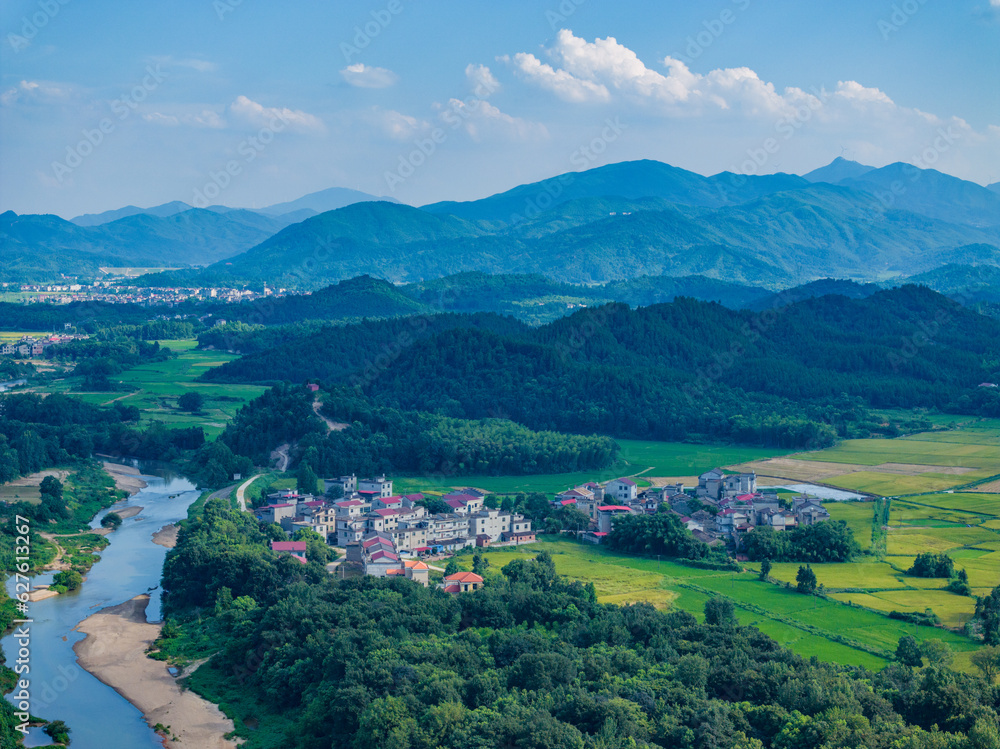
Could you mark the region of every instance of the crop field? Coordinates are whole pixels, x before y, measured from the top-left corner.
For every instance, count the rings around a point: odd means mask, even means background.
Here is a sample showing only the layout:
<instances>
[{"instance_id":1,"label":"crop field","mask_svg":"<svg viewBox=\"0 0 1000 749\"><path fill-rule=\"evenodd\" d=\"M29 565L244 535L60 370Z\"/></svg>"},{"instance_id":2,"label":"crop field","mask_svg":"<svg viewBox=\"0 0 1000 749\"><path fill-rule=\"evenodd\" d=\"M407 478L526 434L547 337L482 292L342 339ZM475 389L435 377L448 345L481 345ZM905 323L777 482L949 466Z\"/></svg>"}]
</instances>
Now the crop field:
<instances>
[{"instance_id":1,"label":"crop field","mask_svg":"<svg viewBox=\"0 0 1000 749\"><path fill-rule=\"evenodd\" d=\"M670 606L689 611L701 619L705 601L717 592L734 600L741 624L751 624L801 655L878 669L888 662L879 652L892 652L903 634L911 634L920 639L942 639L956 651L958 667L969 668L966 653L976 647L967 637L945 630L901 622L844 602L799 594L793 588L759 581L754 571L738 573L690 568L670 562L639 558L615 553L601 547L551 540L511 550L485 552L493 569L499 569L514 558L530 558L544 549L552 554L558 572L570 578L593 583L601 602L647 601L658 607ZM900 574L887 564L871 563L863 565L815 565L820 581L836 579L837 568L856 567L851 583L892 582L898 587L904 585L893 577ZM943 595L962 601L960 597L940 591L902 590L918 606L921 593L943 609L941 616L959 622L964 611L959 607L945 610ZM798 565L776 565L771 576L793 577ZM879 605L868 608L889 611L900 607L878 598ZM458 557L464 568L471 568L472 557ZM855 603L863 605L864 594L854 594Z\"/></svg>"},{"instance_id":2,"label":"crop field","mask_svg":"<svg viewBox=\"0 0 1000 749\"><path fill-rule=\"evenodd\" d=\"M245 403L261 394L266 388L260 386L201 383L195 381L204 371L236 358L234 355L211 351L198 351L196 340L160 341L161 345L179 353L179 357L167 361L140 365L121 374L118 379L137 390L129 393L82 393L73 395L91 403L104 405L117 401L138 407L143 413L143 422L160 421L169 427L182 428L201 425L208 439L215 439ZM191 391L200 392L207 401L201 411L193 414L182 411L177 406L178 396ZM63 384L63 391L69 384Z\"/></svg>"},{"instance_id":3,"label":"crop field","mask_svg":"<svg viewBox=\"0 0 1000 749\"><path fill-rule=\"evenodd\" d=\"M697 475L713 468L778 455L787 455L788 450L631 440L617 440L622 450L622 462L608 470L525 476L479 476L449 477L444 479L417 477L406 477L396 480L399 491L445 493L452 489L470 486L497 493L538 492L553 494L589 481L605 482L621 476L631 476L641 485L645 484L654 478L668 478L683 482L690 486L697 481Z\"/></svg>"}]
</instances>

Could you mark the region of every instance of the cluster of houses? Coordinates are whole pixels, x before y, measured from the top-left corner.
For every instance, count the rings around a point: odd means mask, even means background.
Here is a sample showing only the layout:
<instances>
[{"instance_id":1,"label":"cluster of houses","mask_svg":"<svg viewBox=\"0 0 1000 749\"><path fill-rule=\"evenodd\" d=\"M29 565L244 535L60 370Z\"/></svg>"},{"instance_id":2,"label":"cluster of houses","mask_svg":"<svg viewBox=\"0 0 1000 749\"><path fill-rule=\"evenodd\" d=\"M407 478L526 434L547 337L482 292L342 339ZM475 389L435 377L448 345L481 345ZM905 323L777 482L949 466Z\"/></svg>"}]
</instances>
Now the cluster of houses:
<instances>
[{"instance_id":1,"label":"cluster of houses","mask_svg":"<svg viewBox=\"0 0 1000 749\"><path fill-rule=\"evenodd\" d=\"M105 280L86 285L76 284L44 285L20 285L20 291L29 295L24 298L24 304L53 304L62 305L77 302L102 302L116 304L136 304L144 306L172 306L189 301L214 301L232 303L246 302L265 297L284 295L288 290L264 288L263 292L225 287L137 287L116 285L123 278L128 276L112 276Z\"/></svg>"},{"instance_id":2,"label":"cluster of houses","mask_svg":"<svg viewBox=\"0 0 1000 749\"><path fill-rule=\"evenodd\" d=\"M469 487L441 497L449 512L428 513L423 494L393 495L392 481L383 476L359 479L353 475L325 481L326 490L343 496L336 501L288 490L268 495L268 503L254 511L259 521L278 524L290 535L301 529L313 530L333 545L346 549L345 564L377 577L400 576L427 587L430 583L430 559L471 547L508 546L535 542L530 520L519 514L485 506L485 492ZM590 481L557 495L552 503L560 507L572 506L580 511L578 532L584 540L599 544L611 531L616 518L626 514L655 514L665 506L700 540L710 544L728 543L738 550L742 536L756 527L767 526L779 531L822 522L831 518L818 499L807 496L794 497L790 507L780 501L776 491L758 490L755 473L728 474L716 468L699 476L697 486L687 490L681 483L642 489L630 478L621 478L602 484ZM470 571L445 577L440 587L455 594L474 591L484 583L482 577ZM305 562L306 541L273 541L271 549Z\"/></svg>"},{"instance_id":3,"label":"cluster of houses","mask_svg":"<svg viewBox=\"0 0 1000 749\"><path fill-rule=\"evenodd\" d=\"M729 542L738 548L742 536L757 526L769 526L780 532L801 525L810 525L827 520L831 517L818 499L806 496L794 497L790 509L783 506L775 491L758 491L755 473L727 474L718 468L700 475L698 485L689 493L681 483L639 490L635 482L627 478L616 479L603 486L592 482L575 487L556 496L554 503L562 506L573 505L591 518L583 539L599 544L612 529L615 517L625 514L656 514L665 503L697 539L710 544Z\"/></svg>"},{"instance_id":4,"label":"cluster of houses","mask_svg":"<svg viewBox=\"0 0 1000 749\"><path fill-rule=\"evenodd\" d=\"M334 501L288 490L268 495L268 503L254 510L259 521L280 525L290 536L300 529L312 530L332 544L346 549L348 563L360 566L366 573L381 576L399 574L419 582L427 578L427 568L420 559L450 553L469 547L510 546L535 542L536 537L530 521L522 515L484 506L484 492L470 488L443 496L442 500L450 508L449 512L429 513L422 502L424 494L393 495L391 481L384 476L359 479L353 475L326 481L326 488L339 487L342 498Z\"/></svg>"},{"instance_id":5,"label":"cluster of houses","mask_svg":"<svg viewBox=\"0 0 1000 749\"><path fill-rule=\"evenodd\" d=\"M51 346L63 344L76 339L87 339L88 335L64 334L54 334L43 337L26 336L15 342L11 341L0 343L0 355L13 355L25 357L35 357L43 355L46 349Z\"/></svg>"}]
</instances>

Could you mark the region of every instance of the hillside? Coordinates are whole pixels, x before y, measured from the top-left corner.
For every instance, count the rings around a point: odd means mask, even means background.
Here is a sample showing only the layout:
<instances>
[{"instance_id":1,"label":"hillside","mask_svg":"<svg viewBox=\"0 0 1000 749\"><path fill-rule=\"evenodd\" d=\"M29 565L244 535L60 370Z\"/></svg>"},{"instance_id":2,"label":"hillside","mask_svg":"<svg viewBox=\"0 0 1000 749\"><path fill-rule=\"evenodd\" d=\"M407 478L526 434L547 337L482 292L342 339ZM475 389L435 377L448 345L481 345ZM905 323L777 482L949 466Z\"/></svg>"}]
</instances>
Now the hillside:
<instances>
[{"instance_id":1,"label":"hillside","mask_svg":"<svg viewBox=\"0 0 1000 749\"><path fill-rule=\"evenodd\" d=\"M952 261L948 255L954 248L977 243L1000 243L1000 228L974 228L884 206L874 195L844 187L809 183L803 187L716 209L694 208L646 201L634 211L605 211L618 203L591 199L567 202L515 227L500 229L446 215L433 215L408 206L369 202L324 214L289 227L246 253L198 273L141 279L143 283L269 283L310 290L356 275L371 274L397 283L416 282L472 271L500 274L540 274L557 281L593 285L645 276L705 276L733 283L774 288L812 281L818 267L827 275L863 280L913 274Z\"/></svg>"},{"instance_id":2,"label":"hillside","mask_svg":"<svg viewBox=\"0 0 1000 749\"><path fill-rule=\"evenodd\" d=\"M588 309L536 329L498 322L499 318L444 316L424 322L411 344L398 346L400 331L408 330L406 320L337 327L225 365L206 376L214 380L247 381L314 378L349 383L393 408L427 410L458 418L506 417L535 429L665 440L709 438L792 447L816 446L859 429L878 429L876 422L866 422L863 408L946 408L954 412L1000 415L996 394L976 387L983 380L995 381L1000 342L1000 322L974 313L927 289L909 286L855 299L834 295L793 303L772 317L688 299L632 310L620 303ZM926 333L931 320L934 345L907 348L904 343ZM372 366L381 352L389 354L380 366Z\"/></svg>"},{"instance_id":3,"label":"hillside","mask_svg":"<svg viewBox=\"0 0 1000 749\"><path fill-rule=\"evenodd\" d=\"M857 178L876 169L838 156L829 164L804 174L803 178L811 182L824 182L832 184L836 184L846 179Z\"/></svg>"},{"instance_id":4,"label":"hillside","mask_svg":"<svg viewBox=\"0 0 1000 749\"><path fill-rule=\"evenodd\" d=\"M1000 304L1000 268L989 265L974 266L955 264L950 264L929 272L917 275L908 279L910 283L925 285L965 305L980 303Z\"/></svg>"},{"instance_id":5,"label":"hillside","mask_svg":"<svg viewBox=\"0 0 1000 749\"><path fill-rule=\"evenodd\" d=\"M0 270L8 281L14 272L54 277L50 269L55 265L59 272L69 275L92 275L100 265L144 266L203 265L244 252L279 230L283 225L280 220L248 212L234 211L224 215L201 209L192 209L163 217L142 213L94 226L80 226L51 215L34 215L20 216L9 211L0 216Z\"/></svg>"}]
</instances>

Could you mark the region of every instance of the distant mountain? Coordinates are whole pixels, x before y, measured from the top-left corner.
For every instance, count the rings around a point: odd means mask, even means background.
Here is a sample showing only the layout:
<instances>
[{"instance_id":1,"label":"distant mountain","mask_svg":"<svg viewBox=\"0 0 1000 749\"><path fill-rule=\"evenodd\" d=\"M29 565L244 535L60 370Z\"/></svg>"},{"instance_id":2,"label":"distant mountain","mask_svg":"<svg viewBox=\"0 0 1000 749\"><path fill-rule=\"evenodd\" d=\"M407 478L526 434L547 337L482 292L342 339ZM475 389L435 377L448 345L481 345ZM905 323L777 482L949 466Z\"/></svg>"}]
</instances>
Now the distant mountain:
<instances>
[{"instance_id":1,"label":"distant mountain","mask_svg":"<svg viewBox=\"0 0 1000 749\"><path fill-rule=\"evenodd\" d=\"M741 176L725 173L707 177L657 161L641 160L608 165L582 172L573 172L531 184L523 185L481 200L466 202L442 202L423 206L424 210L437 214L446 213L470 220L498 221L508 224L517 224L535 217L542 211L566 202L582 198L618 197L627 199L658 198L684 205L714 207L742 202L782 190L794 189L809 184L804 178L793 175Z\"/></svg>"},{"instance_id":2,"label":"distant mountain","mask_svg":"<svg viewBox=\"0 0 1000 749\"><path fill-rule=\"evenodd\" d=\"M309 320L333 321L366 318L390 318L431 312L432 308L410 297L388 282L368 276L363 276L341 282L310 294L261 299L250 303L220 306L211 310L216 318L255 324L278 325Z\"/></svg>"},{"instance_id":3,"label":"distant mountain","mask_svg":"<svg viewBox=\"0 0 1000 749\"><path fill-rule=\"evenodd\" d=\"M987 189L997 193L1000 193L1000 182L996 182L991 184L987 186Z\"/></svg>"},{"instance_id":4,"label":"distant mountain","mask_svg":"<svg viewBox=\"0 0 1000 749\"><path fill-rule=\"evenodd\" d=\"M179 201L173 201L160 205L145 209L130 205L123 208L96 214L85 214L74 218L70 221L79 226L97 226L131 216L142 214L161 217L168 217L193 208L189 204Z\"/></svg>"},{"instance_id":5,"label":"distant mountain","mask_svg":"<svg viewBox=\"0 0 1000 749\"><path fill-rule=\"evenodd\" d=\"M981 265L975 266L951 264L906 279L910 283L924 285L965 305L983 302L994 304L1000 303L1000 268L992 265Z\"/></svg>"},{"instance_id":6,"label":"distant mountain","mask_svg":"<svg viewBox=\"0 0 1000 749\"><path fill-rule=\"evenodd\" d=\"M747 308L756 311L781 308L808 299L818 298L829 295L837 295L846 297L850 299L864 299L883 290L878 284L870 283L863 284L848 280L832 279L821 279L799 286L790 288L774 294L770 294L747 305Z\"/></svg>"},{"instance_id":7,"label":"distant mountain","mask_svg":"<svg viewBox=\"0 0 1000 749\"><path fill-rule=\"evenodd\" d=\"M845 179L858 178L875 169L857 162L838 157L829 164L803 175L804 179L813 182L826 182L832 184L837 184Z\"/></svg>"},{"instance_id":8,"label":"distant mountain","mask_svg":"<svg viewBox=\"0 0 1000 749\"><path fill-rule=\"evenodd\" d=\"M1000 195L977 184L948 175L932 169L920 169L910 164L894 163L882 168L870 171L859 177L842 180L839 184L875 194L886 203L887 207L907 210L954 223L963 223L975 226L1000 226Z\"/></svg>"},{"instance_id":9,"label":"distant mountain","mask_svg":"<svg viewBox=\"0 0 1000 749\"><path fill-rule=\"evenodd\" d=\"M313 215L339 209L353 204L362 202L379 201L397 203L396 199L389 197L381 197L346 188L334 187L308 194L292 201L276 204L259 209L263 213L271 215L280 215L294 212L311 211Z\"/></svg>"},{"instance_id":10,"label":"distant mountain","mask_svg":"<svg viewBox=\"0 0 1000 749\"><path fill-rule=\"evenodd\" d=\"M1000 229L950 223L888 206L871 193L824 183L805 183L802 187L715 209L672 204L662 198L631 199L575 198L511 227L484 219L470 220L389 203L361 203L315 217L289 227L248 252L216 264L199 273L140 279L147 284L273 284L307 291L365 273L397 283L416 282L472 271L500 274L540 274L556 281L592 285L646 276L704 276L741 285L781 288L813 280L817 274L862 280L921 272L954 260L949 256L958 246L1000 244Z\"/></svg>"},{"instance_id":11,"label":"distant mountain","mask_svg":"<svg viewBox=\"0 0 1000 749\"><path fill-rule=\"evenodd\" d=\"M16 266L20 275L26 279L59 277L59 274L92 276L100 266L150 266L203 265L238 254L256 245L282 228L280 220L250 212L234 211L224 215L201 209L192 209L165 217L137 214L96 226L82 227L53 215L18 215L8 211L0 217L0 271L4 276ZM57 275L53 276L53 257L58 257Z\"/></svg>"}]
</instances>

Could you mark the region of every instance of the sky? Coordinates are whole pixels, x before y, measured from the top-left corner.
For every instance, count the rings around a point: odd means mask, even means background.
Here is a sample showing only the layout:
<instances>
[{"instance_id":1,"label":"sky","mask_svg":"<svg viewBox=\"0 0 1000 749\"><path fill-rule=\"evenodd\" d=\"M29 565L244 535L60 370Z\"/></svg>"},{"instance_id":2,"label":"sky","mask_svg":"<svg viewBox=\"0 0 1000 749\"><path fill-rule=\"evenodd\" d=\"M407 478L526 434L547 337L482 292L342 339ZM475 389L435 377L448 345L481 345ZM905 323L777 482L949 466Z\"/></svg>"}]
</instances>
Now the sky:
<instances>
[{"instance_id":1,"label":"sky","mask_svg":"<svg viewBox=\"0 0 1000 749\"><path fill-rule=\"evenodd\" d=\"M727 170L744 174L803 173L841 156L877 167L901 160L984 184L1000 181L1000 0L614 0L522 0L449 2L429 0L172 0L168 3L97 0L6 0L0 7L0 210L73 216L130 205L147 207L178 199L194 205L266 206L330 187L347 187L417 205L443 200L470 200L559 174L633 159L654 159L707 175Z\"/></svg>"}]
</instances>

